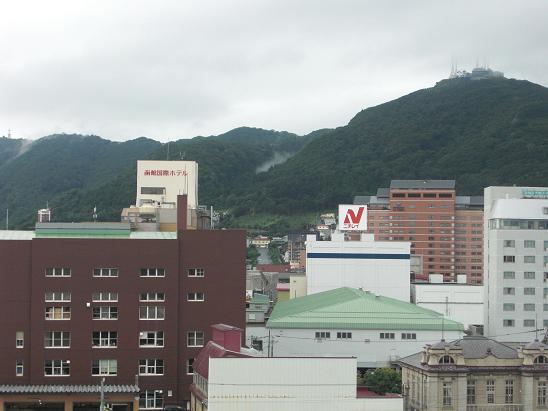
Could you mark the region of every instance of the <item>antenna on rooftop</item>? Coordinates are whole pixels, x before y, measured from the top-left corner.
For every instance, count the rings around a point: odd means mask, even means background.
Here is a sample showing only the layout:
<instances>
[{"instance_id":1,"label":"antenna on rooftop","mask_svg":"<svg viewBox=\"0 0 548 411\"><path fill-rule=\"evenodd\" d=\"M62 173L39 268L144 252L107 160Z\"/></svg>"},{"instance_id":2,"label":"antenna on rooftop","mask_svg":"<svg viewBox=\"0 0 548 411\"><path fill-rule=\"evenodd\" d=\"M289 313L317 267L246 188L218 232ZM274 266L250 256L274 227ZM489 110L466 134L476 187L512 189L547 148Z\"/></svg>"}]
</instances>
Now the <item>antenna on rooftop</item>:
<instances>
[{"instance_id":1,"label":"antenna on rooftop","mask_svg":"<svg viewBox=\"0 0 548 411\"><path fill-rule=\"evenodd\" d=\"M93 209L93 213L92 217L95 223L96 221L97 223L97 208L95 205Z\"/></svg>"},{"instance_id":2,"label":"antenna on rooftop","mask_svg":"<svg viewBox=\"0 0 548 411\"><path fill-rule=\"evenodd\" d=\"M7 138L11 138L11 129L8 129L8 131Z\"/></svg>"}]
</instances>

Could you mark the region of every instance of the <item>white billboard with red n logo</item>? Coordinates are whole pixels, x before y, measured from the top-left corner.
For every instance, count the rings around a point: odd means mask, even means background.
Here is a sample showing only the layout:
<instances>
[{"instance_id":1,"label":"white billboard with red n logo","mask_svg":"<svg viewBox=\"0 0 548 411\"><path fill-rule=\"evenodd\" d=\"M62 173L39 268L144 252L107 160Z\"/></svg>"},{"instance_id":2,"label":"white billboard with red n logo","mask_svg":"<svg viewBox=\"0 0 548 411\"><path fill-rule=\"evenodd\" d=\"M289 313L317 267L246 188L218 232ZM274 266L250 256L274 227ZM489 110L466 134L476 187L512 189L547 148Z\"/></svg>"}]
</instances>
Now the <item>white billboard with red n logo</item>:
<instances>
[{"instance_id":1,"label":"white billboard with red n logo","mask_svg":"<svg viewBox=\"0 0 548 411\"><path fill-rule=\"evenodd\" d=\"M367 231L367 205L339 205L339 230L344 231Z\"/></svg>"}]
</instances>

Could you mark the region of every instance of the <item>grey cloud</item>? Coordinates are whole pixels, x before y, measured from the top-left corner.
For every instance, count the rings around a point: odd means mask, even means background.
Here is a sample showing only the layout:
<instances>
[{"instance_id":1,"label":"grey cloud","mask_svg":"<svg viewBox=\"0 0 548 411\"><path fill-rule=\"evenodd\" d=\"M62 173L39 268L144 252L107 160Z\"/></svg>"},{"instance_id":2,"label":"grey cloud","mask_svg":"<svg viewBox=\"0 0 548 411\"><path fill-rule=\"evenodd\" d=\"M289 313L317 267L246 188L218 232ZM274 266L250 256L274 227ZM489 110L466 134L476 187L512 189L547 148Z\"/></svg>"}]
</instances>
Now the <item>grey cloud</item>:
<instances>
[{"instance_id":1,"label":"grey cloud","mask_svg":"<svg viewBox=\"0 0 548 411\"><path fill-rule=\"evenodd\" d=\"M544 85L548 84L547 57L545 51L547 3L543 1L503 2L495 0L481 1L402 1L324 0L157 1L92 2L60 0L33 3L33 7L15 2L4 5L5 24L0 27L0 132L12 128L16 136L36 138L54 132L83 132L121 140L143 135L161 140L215 134L244 125L306 133L315 129L345 124L357 111L433 84L449 74L451 60L457 60L462 68L471 69L478 57L511 77L524 78Z\"/></svg>"}]
</instances>

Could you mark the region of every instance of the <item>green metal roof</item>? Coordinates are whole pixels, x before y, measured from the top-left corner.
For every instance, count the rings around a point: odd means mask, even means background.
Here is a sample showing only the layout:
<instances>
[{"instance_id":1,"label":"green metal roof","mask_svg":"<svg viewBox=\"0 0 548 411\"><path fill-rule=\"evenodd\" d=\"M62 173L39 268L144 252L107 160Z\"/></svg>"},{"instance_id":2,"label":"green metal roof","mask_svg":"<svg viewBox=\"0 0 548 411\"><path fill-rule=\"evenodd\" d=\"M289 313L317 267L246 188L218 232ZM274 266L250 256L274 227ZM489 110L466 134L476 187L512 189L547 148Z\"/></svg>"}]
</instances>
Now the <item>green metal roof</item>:
<instances>
[{"instance_id":1,"label":"green metal roof","mask_svg":"<svg viewBox=\"0 0 548 411\"><path fill-rule=\"evenodd\" d=\"M460 331L464 329L463 324L444 318L442 314L399 300L373 294L369 292L350 288L340 288L328 291L279 302L275 306L267 323L267 328L344 329L407 330L435 330Z\"/></svg>"},{"instance_id":2,"label":"green metal roof","mask_svg":"<svg viewBox=\"0 0 548 411\"><path fill-rule=\"evenodd\" d=\"M250 301L250 304L264 304L268 305L270 302L268 295L266 295L259 293L255 293Z\"/></svg>"}]
</instances>

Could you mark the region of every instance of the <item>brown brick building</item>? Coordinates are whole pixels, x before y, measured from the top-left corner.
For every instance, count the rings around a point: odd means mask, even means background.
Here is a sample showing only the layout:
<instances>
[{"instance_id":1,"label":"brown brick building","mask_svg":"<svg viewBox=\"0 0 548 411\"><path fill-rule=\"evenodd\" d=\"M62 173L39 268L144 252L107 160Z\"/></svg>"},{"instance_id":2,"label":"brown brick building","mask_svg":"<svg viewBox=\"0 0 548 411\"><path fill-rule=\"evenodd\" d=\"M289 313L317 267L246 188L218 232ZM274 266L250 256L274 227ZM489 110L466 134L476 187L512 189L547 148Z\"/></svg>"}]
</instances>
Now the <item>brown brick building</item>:
<instances>
[{"instance_id":1,"label":"brown brick building","mask_svg":"<svg viewBox=\"0 0 548 411\"><path fill-rule=\"evenodd\" d=\"M192 362L204 343L211 339L211 324L222 322L245 327L245 232L240 230L186 230L185 197L179 196L183 206L178 207L178 232L130 232L129 223L37 224L36 231L0 231L0 411L22 408L46 408L51 410L96 409L99 398L96 387L86 393L86 386L99 384L102 377L111 393L107 395L107 402L118 403L118 410L143 409L156 409L168 404L183 405L190 397L188 388L192 381ZM62 397L54 396L56 387L71 385L74 391ZM138 384L140 395L134 392Z\"/></svg>"},{"instance_id":2,"label":"brown brick building","mask_svg":"<svg viewBox=\"0 0 548 411\"><path fill-rule=\"evenodd\" d=\"M482 284L483 268L483 197L456 195L455 180L392 180L389 188L378 188L376 196L357 196L354 200L354 204L368 204L368 222L369 232L374 234L376 240L387 241L411 241L411 269L417 281L427 281L430 274L442 274L444 281L455 282L458 275L465 275L468 284Z\"/></svg>"}]
</instances>

